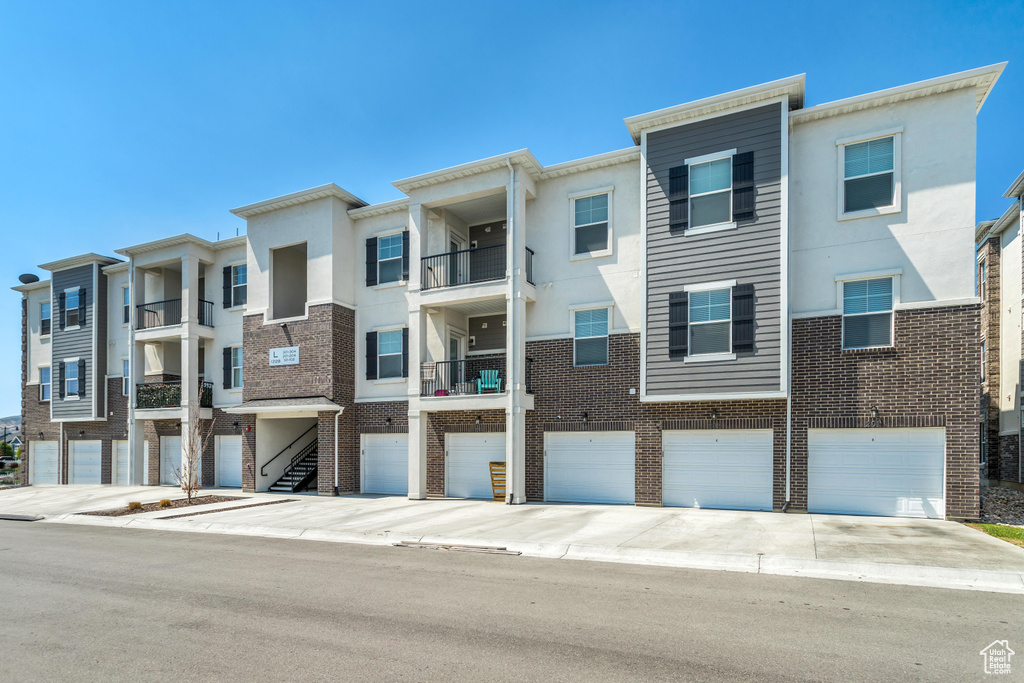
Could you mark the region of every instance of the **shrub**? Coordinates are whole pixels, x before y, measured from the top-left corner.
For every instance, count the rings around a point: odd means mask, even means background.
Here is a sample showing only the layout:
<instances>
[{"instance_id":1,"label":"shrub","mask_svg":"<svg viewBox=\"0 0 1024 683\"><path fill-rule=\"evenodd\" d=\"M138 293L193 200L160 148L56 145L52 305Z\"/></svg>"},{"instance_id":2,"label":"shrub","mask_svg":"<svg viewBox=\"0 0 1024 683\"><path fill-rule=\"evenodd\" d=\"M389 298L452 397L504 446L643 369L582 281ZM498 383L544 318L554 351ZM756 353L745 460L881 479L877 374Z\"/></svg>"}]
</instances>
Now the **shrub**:
<instances>
[{"instance_id":1,"label":"shrub","mask_svg":"<svg viewBox=\"0 0 1024 683\"><path fill-rule=\"evenodd\" d=\"M142 509L142 503L140 502L129 502L128 507L129 510L133 510Z\"/></svg>"},{"instance_id":2,"label":"shrub","mask_svg":"<svg viewBox=\"0 0 1024 683\"><path fill-rule=\"evenodd\" d=\"M168 499L161 499L159 502L159 507L170 507L172 502Z\"/></svg>"}]
</instances>

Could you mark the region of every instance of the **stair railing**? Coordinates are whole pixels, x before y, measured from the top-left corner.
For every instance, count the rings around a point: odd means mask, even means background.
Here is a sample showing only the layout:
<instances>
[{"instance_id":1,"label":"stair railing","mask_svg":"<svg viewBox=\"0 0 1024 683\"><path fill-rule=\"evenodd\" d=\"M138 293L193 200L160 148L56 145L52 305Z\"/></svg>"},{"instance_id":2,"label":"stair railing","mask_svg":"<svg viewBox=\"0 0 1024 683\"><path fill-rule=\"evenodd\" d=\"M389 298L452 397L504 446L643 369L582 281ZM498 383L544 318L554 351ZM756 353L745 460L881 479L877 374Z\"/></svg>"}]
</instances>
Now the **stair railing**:
<instances>
[{"instance_id":1,"label":"stair railing","mask_svg":"<svg viewBox=\"0 0 1024 683\"><path fill-rule=\"evenodd\" d=\"M317 425L313 425L304 432L264 464L261 468L260 472L261 476L267 476L265 469L268 465L291 448L312 430L316 429ZM292 465L295 461L293 457ZM315 441L311 443L317 443Z\"/></svg>"}]
</instances>

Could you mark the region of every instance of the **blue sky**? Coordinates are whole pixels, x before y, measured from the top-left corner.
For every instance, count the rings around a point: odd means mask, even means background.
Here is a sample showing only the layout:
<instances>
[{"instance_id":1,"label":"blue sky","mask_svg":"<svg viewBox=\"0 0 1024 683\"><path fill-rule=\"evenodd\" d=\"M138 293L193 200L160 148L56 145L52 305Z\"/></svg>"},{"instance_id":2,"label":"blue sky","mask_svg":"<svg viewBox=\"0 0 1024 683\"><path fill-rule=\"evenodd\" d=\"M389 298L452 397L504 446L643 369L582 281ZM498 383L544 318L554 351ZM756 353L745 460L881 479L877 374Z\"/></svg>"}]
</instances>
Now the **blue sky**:
<instances>
[{"instance_id":1,"label":"blue sky","mask_svg":"<svg viewBox=\"0 0 1024 683\"><path fill-rule=\"evenodd\" d=\"M823 3L564 2L368 3L290 2L0 2L0 229L4 253L0 281L14 285L20 272L38 272L36 264L89 251L112 254L115 248L185 231L210 239L244 230L244 222L227 212L232 207L332 181L372 203L398 198L392 180L526 146L547 165L631 145L623 120L627 116L799 73L807 73L807 105L811 105L989 64L1011 61L978 119L978 219L997 217L1008 206L1001 193L1024 167L1024 2L891 2ZM9 323L0 340L0 416L20 412L20 294L0 294L0 316Z\"/></svg>"}]
</instances>

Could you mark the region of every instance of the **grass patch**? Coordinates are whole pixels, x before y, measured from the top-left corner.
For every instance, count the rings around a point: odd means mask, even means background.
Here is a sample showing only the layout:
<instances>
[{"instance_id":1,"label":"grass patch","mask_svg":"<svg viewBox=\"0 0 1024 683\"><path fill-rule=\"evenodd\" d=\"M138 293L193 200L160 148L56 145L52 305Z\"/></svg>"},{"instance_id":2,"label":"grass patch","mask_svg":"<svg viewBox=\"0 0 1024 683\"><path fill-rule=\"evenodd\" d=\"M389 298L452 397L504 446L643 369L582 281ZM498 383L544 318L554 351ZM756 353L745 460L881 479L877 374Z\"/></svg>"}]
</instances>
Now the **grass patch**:
<instances>
[{"instance_id":1,"label":"grass patch","mask_svg":"<svg viewBox=\"0 0 1024 683\"><path fill-rule=\"evenodd\" d=\"M1018 546L1024 548L1024 528L994 524L974 523L968 523L967 526L1001 539Z\"/></svg>"}]
</instances>

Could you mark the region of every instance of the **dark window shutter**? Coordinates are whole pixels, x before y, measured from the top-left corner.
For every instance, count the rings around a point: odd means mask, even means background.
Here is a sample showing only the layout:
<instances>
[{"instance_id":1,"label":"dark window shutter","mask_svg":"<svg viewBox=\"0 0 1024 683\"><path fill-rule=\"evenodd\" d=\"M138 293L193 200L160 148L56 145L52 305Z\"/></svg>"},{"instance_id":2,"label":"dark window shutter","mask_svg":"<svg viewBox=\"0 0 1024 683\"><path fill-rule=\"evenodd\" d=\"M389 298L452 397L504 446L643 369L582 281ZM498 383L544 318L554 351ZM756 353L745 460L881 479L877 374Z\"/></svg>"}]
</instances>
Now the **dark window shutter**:
<instances>
[{"instance_id":1,"label":"dark window shutter","mask_svg":"<svg viewBox=\"0 0 1024 683\"><path fill-rule=\"evenodd\" d=\"M410 234L408 230L402 232L402 279L408 281L410 269L410 249L409 244Z\"/></svg>"},{"instance_id":2,"label":"dark window shutter","mask_svg":"<svg viewBox=\"0 0 1024 683\"><path fill-rule=\"evenodd\" d=\"M231 364L231 355L232 351L231 347L223 347L223 389L232 389L233 374Z\"/></svg>"},{"instance_id":3,"label":"dark window shutter","mask_svg":"<svg viewBox=\"0 0 1024 683\"><path fill-rule=\"evenodd\" d=\"M732 291L732 345L734 353L754 352L754 284L737 284Z\"/></svg>"},{"instance_id":4,"label":"dark window shutter","mask_svg":"<svg viewBox=\"0 0 1024 683\"><path fill-rule=\"evenodd\" d=\"M377 237L366 239L366 286L375 286L378 280L377 265Z\"/></svg>"},{"instance_id":5,"label":"dark window shutter","mask_svg":"<svg viewBox=\"0 0 1024 683\"><path fill-rule=\"evenodd\" d=\"M225 266L223 269L223 308L229 308L232 306L232 270L231 266Z\"/></svg>"},{"instance_id":6,"label":"dark window shutter","mask_svg":"<svg viewBox=\"0 0 1024 683\"><path fill-rule=\"evenodd\" d=\"M86 394L86 363L85 359L80 359L78 362L78 396L83 398Z\"/></svg>"},{"instance_id":7,"label":"dark window shutter","mask_svg":"<svg viewBox=\"0 0 1024 683\"><path fill-rule=\"evenodd\" d=\"M66 377L65 364L63 361L59 363L59 379L58 388L59 398L64 399L65 397Z\"/></svg>"},{"instance_id":8,"label":"dark window shutter","mask_svg":"<svg viewBox=\"0 0 1024 683\"><path fill-rule=\"evenodd\" d=\"M688 167L684 165L669 169L669 194L670 232L677 232L684 231L688 225Z\"/></svg>"},{"instance_id":9,"label":"dark window shutter","mask_svg":"<svg viewBox=\"0 0 1024 683\"><path fill-rule=\"evenodd\" d=\"M744 152L733 156L733 220L737 222L755 219L754 152Z\"/></svg>"},{"instance_id":10,"label":"dark window shutter","mask_svg":"<svg viewBox=\"0 0 1024 683\"><path fill-rule=\"evenodd\" d=\"M366 335L366 379L372 380L377 378L377 332L368 332Z\"/></svg>"},{"instance_id":11,"label":"dark window shutter","mask_svg":"<svg viewBox=\"0 0 1024 683\"><path fill-rule=\"evenodd\" d=\"M65 327L65 316L64 314L66 306L66 295L63 291L59 294L59 298L58 309L57 314L59 322L59 327L62 331Z\"/></svg>"},{"instance_id":12,"label":"dark window shutter","mask_svg":"<svg viewBox=\"0 0 1024 683\"><path fill-rule=\"evenodd\" d=\"M409 328L405 327L402 331L402 377L409 377Z\"/></svg>"},{"instance_id":13,"label":"dark window shutter","mask_svg":"<svg viewBox=\"0 0 1024 683\"><path fill-rule=\"evenodd\" d=\"M688 346L688 294L684 292L675 292L669 294L669 345L668 350L670 358L681 358L687 356Z\"/></svg>"},{"instance_id":14,"label":"dark window shutter","mask_svg":"<svg viewBox=\"0 0 1024 683\"><path fill-rule=\"evenodd\" d=\"M79 308L78 313L80 326L86 326L86 290L84 287L79 289Z\"/></svg>"}]
</instances>

